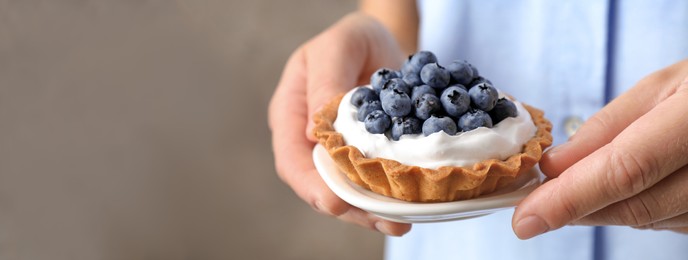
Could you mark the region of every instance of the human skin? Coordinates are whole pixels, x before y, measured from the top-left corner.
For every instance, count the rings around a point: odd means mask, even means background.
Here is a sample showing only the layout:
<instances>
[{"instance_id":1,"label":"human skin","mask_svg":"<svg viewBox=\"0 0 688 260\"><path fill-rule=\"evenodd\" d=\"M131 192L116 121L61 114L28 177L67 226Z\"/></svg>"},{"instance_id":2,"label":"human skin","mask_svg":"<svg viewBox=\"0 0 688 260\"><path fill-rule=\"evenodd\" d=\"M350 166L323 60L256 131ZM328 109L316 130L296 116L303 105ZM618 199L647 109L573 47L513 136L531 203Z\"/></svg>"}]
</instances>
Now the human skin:
<instances>
[{"instance_id":1,"label":"human skin","mask_svg":"<svg viewBox=\"0 0 688 260\"><path fill-rule=\"evenodd\" d=\"M688 155L688 85L688 60L684 60L643 78L631 89L611 102L591 118L565 143L546 152L540 163L541 170L551 179L533 192L519 204L514 214L512 224L518 238L526 239L568 225L622 225L645 229L671 230L684 233L688 232Z\"/></svg>"},{"instance_id":2,"label":"human skin","mask_svg":"<svg viewBox=\"0 0 688 260\"><path fill-rule=\"evenodd\" d=\"M277 173L298 195L318 212L390 235L402 235L410 230L410 225L387 221L348 204L336 196L325 184L315 169L311 155L316 141L311 132L312 126L312 114L339 93L345 92L358 85L367 83L371 74L380 67L399 68L404 56L394 37L375 19L368 15L359 12L348 15L328 29L300 47L293 53L286 65L269 107L269 125L272 131L273 148Z\"/></svg>"},{"instance_id":3,"label":"human skin","mask_svg":"<svg viewBox=\"0 0 688 260\"><path fill-rule=\"evenodd\" d=\"M623 225L646 229L665 229L688 233L688 153L688 78L688 59L647 76L630 90L614 100L586 122L569 141L546 152L540 163L541 170L551 179L533 192L518 205L512 220L514 231L519 238L526 239L568 225ZM398 28L418 28L406 23L418 23L412 19L400 19L408 16L410 6L396 10L380 10L385 4L366 5L365 0L361 5L362 11L347 16L297 49L287 63L269 107L269 123L272 133L277 173L301 198L312 206L316 211L390 235L402 235L410 230L410 225L383 220L344 202L331 192L317 174L312 161L311 154L315 141L310 131L312 127L312 114L333 97L358 85L367 84L370 75L379 67L398 68L405 54L415 51L415 33L406 33Z\"/></svg>"}]
</instances>

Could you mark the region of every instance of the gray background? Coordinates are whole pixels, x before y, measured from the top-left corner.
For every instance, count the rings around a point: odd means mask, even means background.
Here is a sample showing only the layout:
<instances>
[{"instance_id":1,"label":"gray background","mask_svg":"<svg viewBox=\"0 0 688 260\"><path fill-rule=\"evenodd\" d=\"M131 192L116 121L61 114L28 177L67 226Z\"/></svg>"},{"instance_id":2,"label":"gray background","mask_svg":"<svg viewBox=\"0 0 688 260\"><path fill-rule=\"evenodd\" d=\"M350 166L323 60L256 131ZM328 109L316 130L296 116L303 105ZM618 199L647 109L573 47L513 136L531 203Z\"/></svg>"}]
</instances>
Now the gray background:
<instances>
[{"instance_id":1,"label":"gray background","mask_svg":"<svg viewBox=\"0 0 688 260\"><path fill-rule=\"evenodd\" d=\"M324 1L136 0L0 0L0 259L381 259L383 236L315 213L275 176L266 119L266 106L288 56L297 46L355 8L355 1L331 0Z\"/></svg>"}]
</instances>

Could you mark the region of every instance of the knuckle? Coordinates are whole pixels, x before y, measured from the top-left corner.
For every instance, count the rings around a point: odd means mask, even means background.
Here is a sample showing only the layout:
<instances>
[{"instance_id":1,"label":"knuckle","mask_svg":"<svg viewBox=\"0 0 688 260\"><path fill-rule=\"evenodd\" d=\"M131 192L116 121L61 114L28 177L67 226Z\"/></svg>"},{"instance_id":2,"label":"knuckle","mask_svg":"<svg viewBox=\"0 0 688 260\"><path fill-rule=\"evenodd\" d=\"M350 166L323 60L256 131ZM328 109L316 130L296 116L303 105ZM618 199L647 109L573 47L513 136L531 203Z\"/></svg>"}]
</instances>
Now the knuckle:
<instances>
[{"instance_id":1,"label":"knuckle","mask_svg":"<svg viewBox=\"0 0 688 260\"><path fill-rule=\"evenodd\" d=\"M587 123L585 124L583 128L586 126L591 127L589 126L594 126L595 129L590 129L594 131L599 131L604 129L608 129L610 128L609 123L614 121L613 117L608 111L603 109L598 112L590 118L589 118Z\"/></svg>"},{"instance_id":2,"label":"knuckle","mask_svg":"<svg viewBox=\"0 0 688 260\"><path fill-rule=\"evenodd\" d=\"M656 174L656 169L654 160L642 159L636 154L618 149L612 149L608 158L609 162L607 172L607 181L609 185L611 195L616 197L625 198L629 197L638 193L645 189Z\"/></svg>"},{"instance_id":3,"label":"knuckle","mask_svg":"<svg viewBox=\"0 0 688 260\"><path fill-rule=\"evenodd\" d=\"M623 201L624 205L624 209L621 213L622 224L632 226L639 226L649 228L653 228L653 223L655 222L655 218L652 213L651 205L639 197L633 197Z\"/></svg>"},{"instance_id":4,"label":"knuckle","mask_svg":"<svg viewBox=\"0 0 688 260\"><path fill-rule=\"evenodd\" d=\"M646 225L642 225L636 226L631 226L635 229L644 230L656 230L656 227L655 229L654 224L650 224Z\"/></svg>"},{"instance_id":5,"label":"knuckle","mask_svg":"<svg viewBox=\"0 0 688 260\"><path fill-rule=\"evenodd\" d=\"M344 215L348 212L349 208L343 201L322 199L318 199L317 200L318 196L310 196L313 198L308 200L309 205L315 210L320 213L330 216L339 217Z\"/></svg>"},{"instance_id":6,"label":"knuckle","mask_svg":"<svg viewBox=\"0 0 688 260\"><path fill-rule=\"evenodd\" d=\"M574 220L579 218L582 217L582 214L580 214L575 205L572 201L566 199L562 199L561 202L561 204L564 208L569 218L568 219Z\"/></svg>"},{"instance_id":7,"label":"knuckle","mask_svg":"<svg viewBox=\"0 0 688 260\"><path fill-rule=\"evenodd\" d=\"M307 202L313 210L319 213L326 215L333 215L329 213L328 208L324 205L321 204L317 199L311 198L312 199L308 199Z\"/></svg>"},{"instance_id":8,"label":"knuckle","mask_svg":"<svg viewBox=\"0 0 688 260\"><path fill-rule=\"evenodd\" d=\"M577 220L585 215L580 211L577 206L578 204L573 201L570 197L563 196L559 196L555 192L556 190L560 190L563 188L556 188L558 189L553 189L549 195L550 198L558 198L558 205L561 205L567 215L566 219L571 220ZM565 185L561 182L557 182L558 185Z\"/></svg>"},{"instance_id":9,"label":"knuckle","mask_svg":"<svg viewBox=\"0 0 688 260\"><path fill-rule=\"evenodd\" d=\"M688 88L688 77L687 77L685 78L681 81L681 82L678 87L677 92L682 91L686 91Z\"/></svg>"},{"instance_id":10,"label":"knuckle","mask_svg":"<svg viewBox=\"0 0 688 260\"><path fill-rule=\"evenodd\" d=\"M666 230L668 227L665 226L665 222L664 224L661 220L660 222L655 222L638 225L636 226L631 225L629 226L636 229L645 230L656 230L654 231Z\"/></svg>"}]
</instances>

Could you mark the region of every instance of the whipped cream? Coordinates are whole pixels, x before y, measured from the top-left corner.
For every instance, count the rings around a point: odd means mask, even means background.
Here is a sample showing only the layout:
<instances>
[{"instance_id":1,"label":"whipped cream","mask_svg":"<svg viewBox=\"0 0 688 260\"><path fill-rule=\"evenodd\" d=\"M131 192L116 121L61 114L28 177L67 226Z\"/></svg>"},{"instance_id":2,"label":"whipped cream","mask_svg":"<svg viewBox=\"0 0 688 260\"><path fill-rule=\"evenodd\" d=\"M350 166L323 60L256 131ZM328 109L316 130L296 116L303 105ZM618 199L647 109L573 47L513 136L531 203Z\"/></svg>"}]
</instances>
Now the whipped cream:
<instances>
[{"instance_id":1,"label":"whipped cream","mask_svg":"<svg viewBox=\"0 0 688 260\"><path fill-rule=\"evenodd\" d=\"M432 169L436 169L442 166L470 166L478 162L489 159L497 159L504 160L514 154L521 152L524 144L534 136L537 129L532 120L529 113L520 102L514 101L519 116L506 118L492 128L481 127L467 132L462 132L452 136L442 131L434 133L426 137L422 134L412 135L402 135L398 141L393 141L384 134L372 134L366 131L364 123L357 120L357 108L351 104L350 100L355 88L345 95L339 105L337 118L333 125L336 131L342 134L346 144L356 147L368 158L382 158L391 159L407 165L412 165ZM500 98L504 96L500 91Z\"/></svg>"}]
</instances>

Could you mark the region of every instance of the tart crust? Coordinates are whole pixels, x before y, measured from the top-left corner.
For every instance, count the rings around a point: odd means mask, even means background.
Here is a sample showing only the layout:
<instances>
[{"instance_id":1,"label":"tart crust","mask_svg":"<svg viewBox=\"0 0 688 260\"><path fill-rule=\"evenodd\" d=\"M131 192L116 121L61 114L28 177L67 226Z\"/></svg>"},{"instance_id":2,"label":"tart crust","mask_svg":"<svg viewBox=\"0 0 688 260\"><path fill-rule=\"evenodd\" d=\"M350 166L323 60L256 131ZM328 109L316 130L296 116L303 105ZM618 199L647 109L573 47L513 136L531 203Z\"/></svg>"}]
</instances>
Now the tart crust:
<instances>
[{"instance_id":1,"label":"tart crust","mask_svg":"<svg viewBox=\"0 0 688 260\"><path fill-rule=\"evenodd\" d=\"M524 145L522 152L511 156L505 160L491 159L476 163L470 167L443 166L436 169L431 169L401 164L395 160L380 158L366 158L356 147L346 145L342 135L334 129L333 124L337 117L338 108L344 93L335 98L314 115L314 123L313 134L326 149L340 170L345 173L350 180L359 185L376 193L406 201L417 202L444 202L469 199L492 192L511 183L520 175L532 168L540 159L544 149L552 144L551 124L544 116L544 112L528 105L523 104L529 113L537 129L535 136Z\"/></svg>"}]
</instances>

